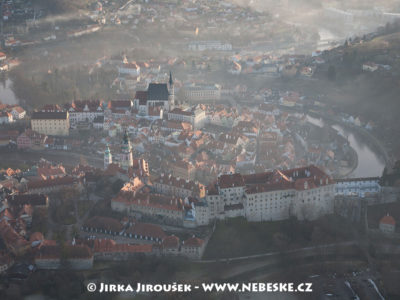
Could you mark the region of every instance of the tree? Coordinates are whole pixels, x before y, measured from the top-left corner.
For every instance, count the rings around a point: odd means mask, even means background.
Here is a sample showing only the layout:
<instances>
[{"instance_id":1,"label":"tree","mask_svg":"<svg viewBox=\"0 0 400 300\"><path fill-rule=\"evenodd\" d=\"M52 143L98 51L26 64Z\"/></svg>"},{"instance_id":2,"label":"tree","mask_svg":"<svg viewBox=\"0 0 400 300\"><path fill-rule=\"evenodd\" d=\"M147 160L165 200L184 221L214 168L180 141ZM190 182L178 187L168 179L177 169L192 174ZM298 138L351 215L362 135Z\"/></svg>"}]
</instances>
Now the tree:
<instances>
[{"instance_id":1,"label":"tree","mask_svg":"<svg viewBox=\"0 0 400 300\"><path fill-rule=\"evenodd\" d=\"M329 80L334 81L336 78L336 70L334 66L332 65L330 65L327 72L327 76Z\"/></svg>"}]
</instances>

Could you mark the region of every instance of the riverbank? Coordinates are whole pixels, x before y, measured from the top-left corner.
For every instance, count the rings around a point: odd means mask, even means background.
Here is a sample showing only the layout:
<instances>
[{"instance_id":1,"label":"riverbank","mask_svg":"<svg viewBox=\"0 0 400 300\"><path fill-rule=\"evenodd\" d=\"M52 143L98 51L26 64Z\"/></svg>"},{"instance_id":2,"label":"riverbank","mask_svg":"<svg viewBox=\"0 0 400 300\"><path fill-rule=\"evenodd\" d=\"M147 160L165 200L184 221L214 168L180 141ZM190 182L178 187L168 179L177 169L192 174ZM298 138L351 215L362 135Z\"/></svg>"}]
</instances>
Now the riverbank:
<instances>
[{"instance_id":1,"label":"riverbank","mask_svg":"<svg viewBox=\"0 0 400 300\"><path fill-rule=\"evenodd\" d=\"M338 118L325 114L319 113L314 111L306 113L312 117L319 118L324 123L328 124L339 132L346 136L349 141L350 145L357 153L357 164L354 164L354 169L345 176L366 177L381 176L384 168L389 160L388 152L383 145L381 141L366 129L346 122Z\"/></svg>"}]
</instances>

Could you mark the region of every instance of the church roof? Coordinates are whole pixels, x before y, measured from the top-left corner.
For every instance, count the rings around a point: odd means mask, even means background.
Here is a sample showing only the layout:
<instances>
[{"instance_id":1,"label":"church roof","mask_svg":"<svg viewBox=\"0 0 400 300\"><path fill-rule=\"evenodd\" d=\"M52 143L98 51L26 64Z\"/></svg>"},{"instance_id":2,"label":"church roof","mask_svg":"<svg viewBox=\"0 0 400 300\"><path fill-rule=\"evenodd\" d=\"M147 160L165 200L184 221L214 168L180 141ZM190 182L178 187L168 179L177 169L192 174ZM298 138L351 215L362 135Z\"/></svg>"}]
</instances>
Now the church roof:
<instances>
[{"instance_id":1,"label":"church roof","mask_svg":"<svg viewBox=\"0 0 400 300\"><path fill-rule=\"evenodd\" d=\"M169 95L167 84L151 83L150 83L148 88L147 97L148 100L163 100L168 101Z\"/></svg>"}]
</instances>

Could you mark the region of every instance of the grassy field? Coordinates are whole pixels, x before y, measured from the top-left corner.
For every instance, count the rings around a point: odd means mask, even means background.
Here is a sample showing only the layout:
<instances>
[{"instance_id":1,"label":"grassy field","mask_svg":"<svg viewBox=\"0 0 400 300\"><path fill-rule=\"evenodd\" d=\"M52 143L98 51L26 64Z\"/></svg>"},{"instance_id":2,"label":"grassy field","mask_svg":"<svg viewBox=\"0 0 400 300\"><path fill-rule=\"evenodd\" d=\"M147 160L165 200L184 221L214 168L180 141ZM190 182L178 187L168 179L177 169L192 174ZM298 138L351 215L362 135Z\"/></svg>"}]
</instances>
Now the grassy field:
<instances>
[{"instance_id":1,"label":"grassy field","mask_svg":"<svg viewBox=\"0 0 400 300\"><path fill-rule=\"evenodd\" d=\"M243 218L235 218L224 221L219 221L213 234L208 244L204 255L204 259L212 259L234 257L252 255L291 248L304 247L311 245L329 243L338 241L349 240L352 236L352 231L348 229L354 227L341 217L333 215L329 215L315 221L299 221L292 219L282 221L266 222L248 222Z\"/></svg>"}]
</instances>

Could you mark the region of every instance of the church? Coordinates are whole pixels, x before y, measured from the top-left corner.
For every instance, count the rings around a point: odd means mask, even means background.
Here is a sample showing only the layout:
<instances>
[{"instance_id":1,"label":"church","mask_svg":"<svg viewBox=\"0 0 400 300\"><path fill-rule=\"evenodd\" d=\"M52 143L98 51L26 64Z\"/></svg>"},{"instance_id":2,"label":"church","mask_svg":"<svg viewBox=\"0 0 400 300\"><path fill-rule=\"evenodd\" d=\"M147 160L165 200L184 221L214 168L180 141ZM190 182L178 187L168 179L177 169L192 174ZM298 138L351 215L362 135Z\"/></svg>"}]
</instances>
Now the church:
<instances>
[{"instance_id":1,"label":"church","mask_svg":"<svg viewBox=\"0 0 400 300\"><path fill-rule=\"evenodd\" d=\"M114 158L114 163L113 161L113 156L110 150L108 144L104 153L104 169L106 170L111 164L116 163L122 168L122 169L127 170L131 167L133 167L133 159L132 148L127 132L125 131L122 142L121 146L120 153L117 153Z\"/></svg>"},{"instance_id":2,"label":"church","mask_svg":"<svg viewBox=\"0 0 400 300\"><path fill-rule=\"evenodd\" d=\"M175 105L174 82L172 78L172 73L170 72L168 84L166 83L150 83L148 87L147 91L137 91L135 96L134 103L134 108L138 110L138 115L145 117L157 115L162 116L163 112L167 112L173 109Z\"/></svg>"}]
</instances>

